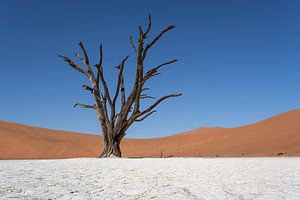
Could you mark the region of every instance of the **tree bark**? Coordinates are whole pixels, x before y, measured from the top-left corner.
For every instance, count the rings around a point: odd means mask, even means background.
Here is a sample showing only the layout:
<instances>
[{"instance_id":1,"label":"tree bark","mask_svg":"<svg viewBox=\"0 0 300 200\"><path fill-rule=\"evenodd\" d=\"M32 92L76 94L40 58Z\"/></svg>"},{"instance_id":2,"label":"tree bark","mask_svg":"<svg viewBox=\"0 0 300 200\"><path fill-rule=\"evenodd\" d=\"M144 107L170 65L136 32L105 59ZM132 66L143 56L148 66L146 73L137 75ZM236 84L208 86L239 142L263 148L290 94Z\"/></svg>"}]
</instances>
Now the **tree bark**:
<instances>
[{"instance_id":1,"label":"tree bark","mask_svg":"<svg viewBox=\"0 0 300 200\"><path fill-rule=\"evenodd\" d=\"M105 133L103 139L103 150L100 156L98 157L102 158L106 158L121 157L121 153L120 144L121 140L116 137L113 136L113 134L108 133Z\"/></svg>"}]
</instances>

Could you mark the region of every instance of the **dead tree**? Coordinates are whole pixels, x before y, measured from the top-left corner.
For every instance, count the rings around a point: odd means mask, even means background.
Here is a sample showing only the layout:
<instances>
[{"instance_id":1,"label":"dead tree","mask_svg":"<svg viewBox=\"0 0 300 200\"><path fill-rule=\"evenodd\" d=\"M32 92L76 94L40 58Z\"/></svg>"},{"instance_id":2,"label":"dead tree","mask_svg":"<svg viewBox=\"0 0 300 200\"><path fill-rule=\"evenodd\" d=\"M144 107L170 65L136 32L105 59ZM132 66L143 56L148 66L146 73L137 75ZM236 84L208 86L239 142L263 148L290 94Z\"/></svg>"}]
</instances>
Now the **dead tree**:
<instances>
[{"instance_id":1,"label":"dead tree","mask_svg":"<svg viewBox=\"0 0 300 200\"><path fill-rule=\"evenodd\" d=\"M68 57L60 55L58 56L62 58L74 69L81 73L89 79L91 86L83 85L82 88L90 92L93 96L95 104L93 105L88 105L80 103L76 103L74 107L78 106L82 108L90 108L95 110L102 129L104 144L104 149L100 156L101 157L121 157L120 142L124 137L127 130L134 122L140 122L156 112L155 108L163 101L169 98L181 96L181 94L170 94L162 97L157 100L149 107L143 110L140 108L141 100L149 98L154 98L144 93L149 88L145 88L145 83L151 78L160 74L159 69L176 62L177 59L165 62L147 71L144 71L144 62L148 52L153 45L157 43L162 36L169 31L175 28L175 26L170 26L163 30L152 40L146 43L146 40L151 29L151 17L149 14L147 30L143 30L142 27L138 27L139 35L137 44L135 44L131 36L129 40L135 54L136 60L136 72L134 85L131 91L127 96L125 92L124 77L124 69L128 56L123 59L117 67L118 75L116 88L113 97L110 91L104 76L102 61L103 60L102 45L99 48L99 54L100 58L98 63L94 65L95 70L93 70L86 50L82 42L79 42L79 46L82 52L82 56L74 51L75 56L79 58L83 63L85 67L81 67ZM117 102L120 97L119 104Z\"/></svg>"}]
</instances>

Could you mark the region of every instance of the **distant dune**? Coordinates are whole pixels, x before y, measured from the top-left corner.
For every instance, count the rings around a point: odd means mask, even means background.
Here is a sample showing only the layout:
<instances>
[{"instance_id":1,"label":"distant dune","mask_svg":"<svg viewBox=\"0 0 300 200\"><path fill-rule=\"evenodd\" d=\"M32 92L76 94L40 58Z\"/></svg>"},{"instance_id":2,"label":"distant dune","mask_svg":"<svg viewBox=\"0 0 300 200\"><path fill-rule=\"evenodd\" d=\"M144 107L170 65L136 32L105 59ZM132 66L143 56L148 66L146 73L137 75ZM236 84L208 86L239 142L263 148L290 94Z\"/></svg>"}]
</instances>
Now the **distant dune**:
<instances>
[{"instance_id":1,"label":"distant dune","mask_svg":"<svg viewBox=\"0 0 300 200\"><path fill-rule=\"evenodd\" d=\"M124 157L160 157L162 153L163 157L177 156L192 157L202 157L206 156L210 157L257 156L300 156L300 109L296 109L273 117L254 124L235 128L201 128L191 131L166 137L150 139L125 139L121 146ZM0 159L22 159L55 158L90 157L97 157L100 153L102 149L102 139L100 136L63 131L27 126L8 122L0 121Z\"/></svg>"}]
</instances>

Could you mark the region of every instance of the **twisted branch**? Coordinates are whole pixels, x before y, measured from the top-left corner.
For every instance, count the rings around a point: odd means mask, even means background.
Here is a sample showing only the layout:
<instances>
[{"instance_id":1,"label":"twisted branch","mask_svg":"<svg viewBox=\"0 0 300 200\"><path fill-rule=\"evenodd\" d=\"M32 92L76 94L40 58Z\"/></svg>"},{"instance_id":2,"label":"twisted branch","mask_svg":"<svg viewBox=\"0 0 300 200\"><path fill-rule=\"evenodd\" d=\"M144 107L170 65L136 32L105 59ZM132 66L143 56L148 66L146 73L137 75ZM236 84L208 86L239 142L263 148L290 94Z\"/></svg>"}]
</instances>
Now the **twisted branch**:
<instances>
[{"instance_id":1,"label":"twisted branch","mask_svg":"<svg viewBox=\"0 0 300 200\"><path fill-rule=\"evenodd\" d=\"M72 107L76 108L74 107L80 106L82 108L90 108L95 109L95 105L90 105L78 103L77 103Z\"/></svg>"}]
</instances>

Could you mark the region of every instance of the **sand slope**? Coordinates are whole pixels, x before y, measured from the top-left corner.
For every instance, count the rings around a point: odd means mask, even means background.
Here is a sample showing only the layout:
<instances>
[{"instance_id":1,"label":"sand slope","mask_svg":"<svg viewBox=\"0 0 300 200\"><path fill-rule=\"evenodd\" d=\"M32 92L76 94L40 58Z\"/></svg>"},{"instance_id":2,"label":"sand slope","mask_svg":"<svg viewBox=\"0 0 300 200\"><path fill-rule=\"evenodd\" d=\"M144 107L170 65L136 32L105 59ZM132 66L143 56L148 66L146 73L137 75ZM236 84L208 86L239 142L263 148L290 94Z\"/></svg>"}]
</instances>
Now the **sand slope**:
<instances>
[{"instance_id":1,"label":"sand slope","mask_svg":"<svg viewBox=\"0 0 300 200\"><path fill-rule=\"evenodd\" d=\"M122 144L123 156L128 157L158 157L162 154L164 157L175 156L277 156L279 153L287 156L300 156L300 109L296 109L273 117L258 123L236 128L202 128L176 135L161 138L147 139L126 139ZM101 136L84 134L33 127L7 122L0 121L0 159L18 159L41 158L59 158L82 157L95 157L100 154L102 147Z\"/></svg>"}]
</instances>

